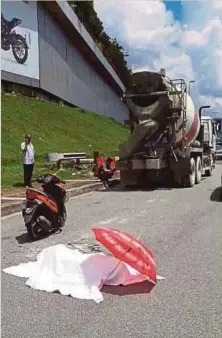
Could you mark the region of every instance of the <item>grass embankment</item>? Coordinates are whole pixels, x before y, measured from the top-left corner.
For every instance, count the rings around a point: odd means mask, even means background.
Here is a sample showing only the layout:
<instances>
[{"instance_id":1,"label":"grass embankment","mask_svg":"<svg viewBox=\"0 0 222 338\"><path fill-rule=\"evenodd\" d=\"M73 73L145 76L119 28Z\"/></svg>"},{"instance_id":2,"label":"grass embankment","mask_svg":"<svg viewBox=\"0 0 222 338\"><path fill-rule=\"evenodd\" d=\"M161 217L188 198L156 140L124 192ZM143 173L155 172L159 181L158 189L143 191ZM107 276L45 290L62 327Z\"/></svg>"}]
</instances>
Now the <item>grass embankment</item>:
<instances>
[{"instance_id":1,"label":"grass embankment","mask_svg":"<svg viewBox=\"0 0 222 338\"><path fill-rule=\"evenodd\" d=\"M47 154L53 152L86 152L87 156L93 158L93 151L98 151L103 155L116 155L118 152L119 144L124 142L128 138L129 131L126 127L116 122L112 119L87 111L77 108L73 108L35 99L29 98L19 95L14 95L2 93L1 109L2 125L2 132L1 136L2 146L2 188L6 188L14 186L19 186L23 181L22 154L20 150L20 144L23 140L26 133L32 134L36 155L36 166L34 174L35 176L44 169L44 163L46 163Z\"/></svg>"}]
</instances>

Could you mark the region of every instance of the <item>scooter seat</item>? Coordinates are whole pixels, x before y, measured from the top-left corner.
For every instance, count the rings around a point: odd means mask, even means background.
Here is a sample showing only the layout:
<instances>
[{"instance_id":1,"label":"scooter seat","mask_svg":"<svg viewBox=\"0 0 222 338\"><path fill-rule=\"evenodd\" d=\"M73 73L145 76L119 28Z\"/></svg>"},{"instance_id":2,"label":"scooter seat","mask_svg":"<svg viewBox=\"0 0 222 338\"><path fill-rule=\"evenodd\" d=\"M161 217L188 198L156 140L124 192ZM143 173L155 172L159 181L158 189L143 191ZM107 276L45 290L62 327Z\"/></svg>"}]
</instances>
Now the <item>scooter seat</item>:
<instances>
[{"instance_id":1,"label":"scooter seat","mask_svg":"<svg viewBox=\"0 0 222 338\"><path fill-rule=\"evenodd\" d=\"M29 190L30 191L43 195L43 196L51 199L52 200L58 205L58 204L55 198L54 198L49 194L48 194L43 191L33 188L28 188L26 192L27 194Z\"/></svg>"},{"instance_id":2,"label":"scooter seat","mask_svg":"<svg viewBox=\"0 0 222 338\"><path fill-rule=\"evenodd\" d=\"M26 190L26 194L28 191L32 191L42 195L46 197L50 196L48 195L44 192L40 190L33 188L29 188Z\"/></svg>"}]
</instances>

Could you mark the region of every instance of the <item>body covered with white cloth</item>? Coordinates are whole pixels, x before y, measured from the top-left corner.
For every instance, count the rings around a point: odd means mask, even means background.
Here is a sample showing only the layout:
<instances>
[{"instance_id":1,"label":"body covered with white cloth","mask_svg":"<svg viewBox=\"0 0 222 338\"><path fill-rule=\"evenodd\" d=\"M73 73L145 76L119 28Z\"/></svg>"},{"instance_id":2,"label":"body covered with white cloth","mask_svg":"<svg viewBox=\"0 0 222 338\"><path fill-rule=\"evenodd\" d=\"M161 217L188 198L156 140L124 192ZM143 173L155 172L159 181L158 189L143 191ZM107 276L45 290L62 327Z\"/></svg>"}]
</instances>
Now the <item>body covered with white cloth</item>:
<instances>
[{"instance_id":1,"label":"body covered with white cloth","mask_svg":"<svg viewBox=\"0 0 222 338\"><path fill-rule=\"evenodd\" d=\"M37 261L33 262L24 263L4 269L3 272L17 276L28 278L25 284L32 288L49 292L59 291L63 295L70 295L73 297L81 299L92 299L98 303L103 301L103 296L100 290L103 285L127 285L147 280L147 278L125 263L118 260L114 257L107 256L103 253L84 254L78 250L73 250L68 248L64 245L59 244L45 249L40 252L37 257ZM163 279L159 275L157 279Z\"/></svg>"}]
</instances>

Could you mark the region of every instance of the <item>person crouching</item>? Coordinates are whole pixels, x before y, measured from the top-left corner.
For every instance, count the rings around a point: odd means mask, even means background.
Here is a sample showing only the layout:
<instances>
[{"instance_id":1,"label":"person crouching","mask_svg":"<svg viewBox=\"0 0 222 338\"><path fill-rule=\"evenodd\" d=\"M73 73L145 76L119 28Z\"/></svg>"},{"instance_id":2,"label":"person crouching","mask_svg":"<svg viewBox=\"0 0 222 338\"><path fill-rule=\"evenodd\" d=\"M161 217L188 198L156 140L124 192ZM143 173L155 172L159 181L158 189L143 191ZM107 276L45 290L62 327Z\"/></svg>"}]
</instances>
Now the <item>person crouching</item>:
<instances>
[{"instance_id":1,"label":"person crouching","mask_svg":"<svg viewBox=\"0 0 222 338\"><path fill-rule=\"evenodd\" d=\"M105 162L101 165L98 171L98 177L102 182L106 182L109 186L109 179L111 179L116 169L111 167L113 160L111 157L108 157Z\"/></svg>"}]
</instances>

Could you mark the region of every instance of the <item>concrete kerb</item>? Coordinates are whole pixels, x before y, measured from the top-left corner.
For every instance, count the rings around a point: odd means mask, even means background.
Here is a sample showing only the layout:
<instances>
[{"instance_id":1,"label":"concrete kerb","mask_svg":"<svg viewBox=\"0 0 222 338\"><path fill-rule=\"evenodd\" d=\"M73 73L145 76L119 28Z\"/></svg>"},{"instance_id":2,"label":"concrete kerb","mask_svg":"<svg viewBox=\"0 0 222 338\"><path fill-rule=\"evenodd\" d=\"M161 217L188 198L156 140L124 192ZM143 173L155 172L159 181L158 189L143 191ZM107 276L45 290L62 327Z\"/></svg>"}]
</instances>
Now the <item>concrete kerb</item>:
<instances>
[{"instance_id":1,"label":"concrete kerb","mask_svg":"<svg viewBox=\"0 0 222 338\"><path fill-rule=\"evenodd\" d=\"M81 186L81 187L72 188L67 190L67 195L69 198L72 197L84 194L89 192L94 191L103 187L103 184L100 182L90 184ZM21 211L22 207L23 201L17 201L19 202L12 201L12 203L8 205L4 206L2 206L1 211L1 217L7 216L11 214L17 213L17 212Z\"/></svg>"},{"instance_id":2,"label":"concrete kerb","mask_svg":"<svg viewBox=\"0 0 222 338\"><path fill-rule=\"evenodd\" d=\"M67 194L69 198L72 197L87 193L93 191L94 191L103 187L103 183L101 182L96 182L98 183L94 183L86 185L80 187L72 188L68 190L67 189Z\"/></svg>"}]
</instances>

